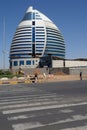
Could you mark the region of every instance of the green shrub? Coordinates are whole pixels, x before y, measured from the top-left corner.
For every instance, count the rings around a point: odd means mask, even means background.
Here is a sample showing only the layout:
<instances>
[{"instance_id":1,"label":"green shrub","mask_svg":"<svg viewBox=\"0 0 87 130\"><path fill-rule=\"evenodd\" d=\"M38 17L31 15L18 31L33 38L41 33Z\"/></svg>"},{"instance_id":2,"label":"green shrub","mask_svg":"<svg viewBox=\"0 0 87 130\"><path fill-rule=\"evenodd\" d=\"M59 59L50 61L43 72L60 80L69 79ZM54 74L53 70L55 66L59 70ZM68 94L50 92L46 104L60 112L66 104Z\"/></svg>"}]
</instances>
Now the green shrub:
<instances>
[{"instance_id":1,"label":"green shrub","mask_svg":"<svg viewBox=\"0 0 87 130\"><path fill-rule=\"evenodd\" d=\"M0 70L0 78L6 77L9 78L11 78L15 76L8 70L6 71Z\"/></svg>"},{"instance_id":2,"label":"green shrub","mask_svg":"<svg viewBox=\"0 0 87 130\"><path fill-rule=\"evenodd\" d=\"M12 73L8 70L5 71L1 70L0 71L0 78L6 77L9 78L13 78L14 76L19 77L21 77L25 74L20 73L14 74Z\"/></svg>"}]
</instances>

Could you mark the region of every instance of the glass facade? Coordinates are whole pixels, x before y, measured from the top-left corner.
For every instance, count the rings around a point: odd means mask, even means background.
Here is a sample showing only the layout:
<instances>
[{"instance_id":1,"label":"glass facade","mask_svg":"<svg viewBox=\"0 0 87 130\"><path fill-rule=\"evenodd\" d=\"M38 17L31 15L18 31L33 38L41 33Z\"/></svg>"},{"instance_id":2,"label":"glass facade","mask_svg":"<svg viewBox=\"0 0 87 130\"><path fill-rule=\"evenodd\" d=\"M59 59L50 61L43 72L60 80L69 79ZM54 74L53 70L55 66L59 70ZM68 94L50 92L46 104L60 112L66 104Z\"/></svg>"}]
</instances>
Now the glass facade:
<instances>
[{"instance_id":1,"label":"glass facade","mask_svg":"<svg viewBox=\"0 0 87 130\"><path fill-rule=\"evenodd\" d=\"M45 52L47 54L52 54L50 55L55 56L63 58L65 57L65 48L64 39L62 35L59 30L51 28L46 27L48 28L46 28L47 36L47 42Z\"/></svg>"},{"instance_id":2,"label":"glass facade","mask_svg":"<svg viewBox=\"0 0 87 130\"><path fill-rule=\"evenodd\" d=\"M19 24L14 35L11 45L10 50L10 67L24 66L35 65L35 59L32 60L32 58L38 58L37 63L38 63L40 58L44 57L50 54L50 55L55 56L61 58L65 58L65 46L64 39L60 31L54 23L47 17L43 14L37 10L35 10L31 7L29 7L24 16L22 20Z\"/></svg>"}]
</instances>

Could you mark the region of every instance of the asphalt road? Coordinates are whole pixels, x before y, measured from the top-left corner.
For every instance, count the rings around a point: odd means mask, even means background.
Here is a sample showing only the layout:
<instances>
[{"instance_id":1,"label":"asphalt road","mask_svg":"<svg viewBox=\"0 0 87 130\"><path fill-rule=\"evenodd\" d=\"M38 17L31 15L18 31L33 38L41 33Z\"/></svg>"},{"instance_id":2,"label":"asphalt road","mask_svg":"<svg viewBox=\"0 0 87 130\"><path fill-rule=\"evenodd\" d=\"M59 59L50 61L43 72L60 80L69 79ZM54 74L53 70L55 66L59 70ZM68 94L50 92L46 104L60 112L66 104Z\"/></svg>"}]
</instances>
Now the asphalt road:
<instances>
[{"instance_id":1,"label":"asphalt road","mask_svg":"<svg viewBox=\"0 0 87 130\"><path fill-rule=\"evenodd\" d=\"M40 84L36 83L28 84L8 85L0 85L0 130L87 130L87 81L70 81L69 82L65 82L45 83Z\"/></svg>"}]
</instances>

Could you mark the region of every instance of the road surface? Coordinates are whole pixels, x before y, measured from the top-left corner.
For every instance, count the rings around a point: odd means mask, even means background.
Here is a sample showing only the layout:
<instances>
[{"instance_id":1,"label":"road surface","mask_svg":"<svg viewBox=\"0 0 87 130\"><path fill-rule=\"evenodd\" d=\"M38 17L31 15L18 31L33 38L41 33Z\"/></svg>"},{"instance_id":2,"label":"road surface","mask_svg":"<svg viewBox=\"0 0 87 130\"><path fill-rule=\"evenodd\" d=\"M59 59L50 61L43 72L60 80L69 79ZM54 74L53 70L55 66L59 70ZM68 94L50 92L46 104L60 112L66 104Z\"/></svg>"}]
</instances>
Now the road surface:
<instances>
[{"instance_id":1,"label":"road surface","mask_svg":"<svg viewBox=\"0 0 87 130\"><path fill-rule=\"evenodd\" d=\"M69 82L65 82L45 83L40 84L36 83L28 84L6 85L0 85L0 130L87 130L87 81L70 81Z\"/></svg>"}]
</instances>

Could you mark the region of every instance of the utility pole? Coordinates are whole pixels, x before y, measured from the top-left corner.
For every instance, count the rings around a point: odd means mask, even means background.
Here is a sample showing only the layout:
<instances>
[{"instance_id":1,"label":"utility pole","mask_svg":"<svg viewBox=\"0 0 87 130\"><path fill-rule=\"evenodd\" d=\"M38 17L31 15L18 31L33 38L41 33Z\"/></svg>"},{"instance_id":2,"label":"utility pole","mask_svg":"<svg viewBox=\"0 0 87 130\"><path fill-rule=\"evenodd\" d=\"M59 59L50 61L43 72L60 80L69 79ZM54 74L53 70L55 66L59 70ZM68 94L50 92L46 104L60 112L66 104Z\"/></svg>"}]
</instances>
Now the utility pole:
<instances>
[{"instance_id":1,"label":"utility pole","mask_svg":"<svg viewBox=\"0 0 87 130\"><path fill-rule=\"evenodd\" d=\"M5 60L6 48L6 31L5 27L6 29L5 24L5 18L3 18L3 51L2 49L3 57L3 69L5 69Z\"/></svg>"}]
</instances>

